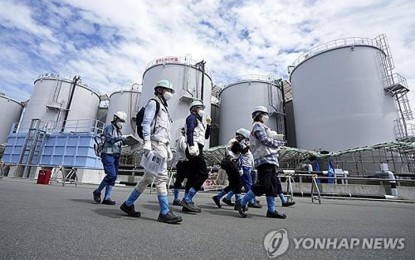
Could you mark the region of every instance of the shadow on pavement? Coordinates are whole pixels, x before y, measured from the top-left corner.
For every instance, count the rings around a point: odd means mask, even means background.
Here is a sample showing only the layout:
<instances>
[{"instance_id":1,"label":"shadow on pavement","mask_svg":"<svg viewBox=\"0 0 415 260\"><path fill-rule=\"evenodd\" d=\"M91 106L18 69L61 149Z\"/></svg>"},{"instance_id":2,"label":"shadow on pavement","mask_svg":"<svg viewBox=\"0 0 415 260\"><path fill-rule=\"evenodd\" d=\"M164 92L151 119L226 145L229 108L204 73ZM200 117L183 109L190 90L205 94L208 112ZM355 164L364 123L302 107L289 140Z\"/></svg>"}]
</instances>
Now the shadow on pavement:
<instances>
[{"instance_id":1,"label":"shadow on pavement","mask_svg":"<svg viewBox=\"0 0 415 260\"><path fill-rule=\"evenodd\" d=\"M138 218L130 217L120 210L121 209L115 208L99 208L97 209L93 209L92 211L97 214L102 216L111 218L116 219L123 219L135 221L145 220L152 221L157 221L157 215L154 217L149 217L143 216L143 213L141 212L142 213L141 217Z\"/></svg>"},{"instance_id":2,"label":"shadow on pavement","mask_svg":"<svg viewBox=\"0 0 415 260\"><path fill-rule=\"evenodd\" d=\"M97 203L91 199L68 199L71 201L83 203L90 204L99 204Z\"/></svg>"}]
</instances>

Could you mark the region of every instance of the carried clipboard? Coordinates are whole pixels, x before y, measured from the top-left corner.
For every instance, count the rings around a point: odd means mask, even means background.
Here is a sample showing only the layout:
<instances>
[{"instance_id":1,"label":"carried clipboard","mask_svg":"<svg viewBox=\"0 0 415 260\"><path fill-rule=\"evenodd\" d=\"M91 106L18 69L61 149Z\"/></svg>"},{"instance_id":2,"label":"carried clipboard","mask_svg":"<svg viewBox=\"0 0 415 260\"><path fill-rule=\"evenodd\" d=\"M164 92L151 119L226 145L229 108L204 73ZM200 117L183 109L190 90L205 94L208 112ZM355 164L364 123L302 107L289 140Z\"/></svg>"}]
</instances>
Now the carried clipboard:
<instances>
[{"instance_id":1,"label":"carried clipboard","mask_svg":"<svg viewBox=\"0 0 415 260\"><path fill-rule=\"evenodd\" d=\"M131 146L137 145L139 142L139 140L134 136L130 134L129 136L128 134L123 142L124 145Z\"/></svg>"}]
</instances>

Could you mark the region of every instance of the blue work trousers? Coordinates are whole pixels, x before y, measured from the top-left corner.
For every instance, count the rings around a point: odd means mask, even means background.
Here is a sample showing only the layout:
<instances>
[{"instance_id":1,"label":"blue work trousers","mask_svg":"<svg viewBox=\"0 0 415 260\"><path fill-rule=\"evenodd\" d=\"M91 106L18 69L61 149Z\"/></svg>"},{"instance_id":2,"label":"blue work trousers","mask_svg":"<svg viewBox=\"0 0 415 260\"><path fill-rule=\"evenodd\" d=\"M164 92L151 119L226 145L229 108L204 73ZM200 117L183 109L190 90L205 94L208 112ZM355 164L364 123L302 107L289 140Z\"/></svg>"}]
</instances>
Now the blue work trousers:
<instances>
[{"instance_id":1,"label":"blue work trousers","mask_svg":"<svg viewBox=\"0 0 415 260\"><path fill-rule=\"evenodd\" d=\"M120 158L118 154L117 155L111 154L107 154L103 153L101 158L106 176L104 177L104 181L109 185L114 186L117 178L119 163Z\"/></svg>"}]
</instances>

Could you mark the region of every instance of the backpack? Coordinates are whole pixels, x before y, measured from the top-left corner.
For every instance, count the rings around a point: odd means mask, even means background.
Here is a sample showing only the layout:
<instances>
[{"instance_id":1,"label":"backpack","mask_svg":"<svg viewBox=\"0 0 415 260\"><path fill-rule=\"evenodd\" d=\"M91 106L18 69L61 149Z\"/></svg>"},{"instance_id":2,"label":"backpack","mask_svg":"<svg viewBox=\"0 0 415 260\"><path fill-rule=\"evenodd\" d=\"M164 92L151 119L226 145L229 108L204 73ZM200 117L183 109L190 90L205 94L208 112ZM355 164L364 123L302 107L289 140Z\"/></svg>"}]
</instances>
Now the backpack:
<instances>
[{"instance_id":1,"label":"backpack","mask_svg":"<svg viewBox=\"0 0 415 260\"><path fill-rule=\"evenodd\" d=\"M95 144L94 145L94 150L97 157L101 157L102 151L103 151L103 147L105 142L105 138L103 134L101 134L94 137Z\"/></svg>"},{"instance_id":2,"label":"backpack","mask_svg":"<svg viewBox=\"0 0 415 260\"><path fill-rule=\"evenodd\" d=\"M143 139L143 130L142 125L145 111L145 107L142 107L138 112L136 115L136 127L138 136L142 139ZM160 109L160 103L155 99L153 98L148 101L154 100L156 103L156 113L154 114L157 115ZM154 122L154 126L153 133L155 132L155 128L156 124ZM158 118L155 116L155 120Z\"/></svg>"}]
</instances>

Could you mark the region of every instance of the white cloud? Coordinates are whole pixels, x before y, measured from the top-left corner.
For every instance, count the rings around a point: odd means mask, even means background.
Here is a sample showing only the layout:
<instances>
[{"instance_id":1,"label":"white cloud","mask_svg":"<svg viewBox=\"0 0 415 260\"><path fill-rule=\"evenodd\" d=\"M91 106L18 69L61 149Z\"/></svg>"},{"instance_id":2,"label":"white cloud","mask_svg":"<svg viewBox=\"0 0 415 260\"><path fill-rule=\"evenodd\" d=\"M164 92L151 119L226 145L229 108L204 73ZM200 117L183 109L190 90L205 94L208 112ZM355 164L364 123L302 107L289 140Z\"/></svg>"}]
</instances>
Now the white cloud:
<instances>
[{"instance_id":1,"label":"white cloud","mask_svg":"<svg viewBox=\"0 0 415 260\"><path fill-rule=\"evenodd\" d=\"M411 86L415 87L415 76L413 72L415 57L415 2L410 0L370 1L353 0L349 1L276 1L272 0L226 1L212 0L192 1L188 0L158 1L121 1L111 0L103 1L67 0L54 3L39 1L45 9L42 16L35 12L34 2L24 1L1 1L0 6L0 20L3 26L0 30L1 49L0 68L2 77L0 88L16 99L23 93L9 93L13 86L17 89L24 83L27 97L32 89L27 88L39 74L45 72L58 72L63 76L70 78L79 73L87 84L103 92L109 92L114 88L140 81L146 65L154 59L164 56L185 56L188 52L195 61L206 60L215 83L224 84L241 75L254 73L263 74L273 73L278 77L287 77L287 69L299 56L312 47L338 38L358 36L372 38L382 33L387 34L397 71L406 77ZM15 43L10 39L15 30L18 36ZM247 38L240 37L242 30ZM415 100L411 98L415 110Z\"/></svg>"}]
</instances>

